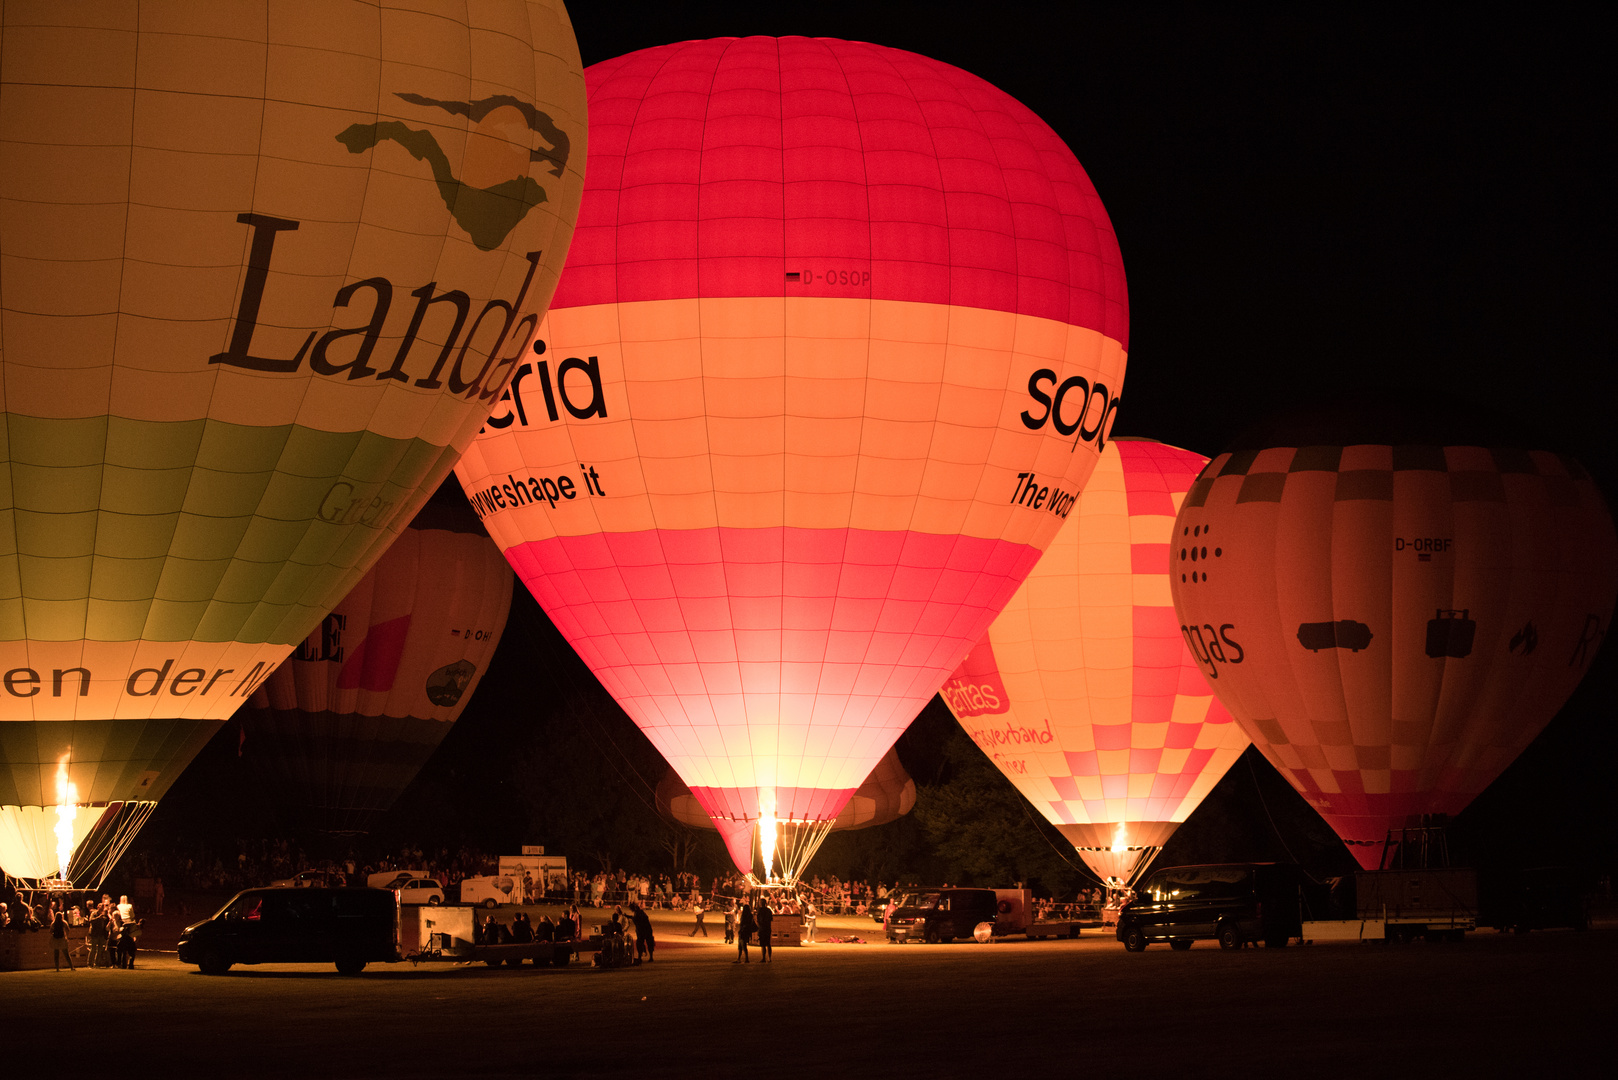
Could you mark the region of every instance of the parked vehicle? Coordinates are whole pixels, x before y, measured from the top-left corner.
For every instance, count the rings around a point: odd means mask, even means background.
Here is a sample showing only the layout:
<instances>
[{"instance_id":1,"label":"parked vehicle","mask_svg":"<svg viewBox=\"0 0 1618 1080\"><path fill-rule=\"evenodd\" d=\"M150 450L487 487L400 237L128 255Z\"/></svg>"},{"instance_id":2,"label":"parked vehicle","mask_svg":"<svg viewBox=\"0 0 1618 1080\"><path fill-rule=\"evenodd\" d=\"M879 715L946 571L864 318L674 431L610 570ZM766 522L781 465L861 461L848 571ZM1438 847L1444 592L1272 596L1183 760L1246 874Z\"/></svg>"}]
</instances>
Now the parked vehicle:
<instances>
[{"instance_id":1,"label":"parked vehicle","mask_svg":"<svg viewBox=\"0 0 1618 1080\"><path fill-rule=\"evenodd\" d=\"M516 887L514 880L510 877L484 875L468 877L461 881L459 887L459 900L461 904L476 905L489 909L505 904L514 903L513 895Z\"/></svg>"},{"instance_id":2,"label":"parked vehicle","mask_svg":"<svg viewBox=\"0 0 1618 1080\"><path fill-rule=\"evenodd\" d=\"M1196 939L1217 939L1223 949L1236 949L1247 943L1261 941L1270 948L1280 948L1302 932L1299 904L1300 871L1292 865L1269 863L1240 863L1176 867L1154 871L1119 910L1116 935L1129 951L1141 951L1151 942L1166 941L1176 950L1189 949Z\"/></svg>"},{"instance_id":3,"label":"parked vehicle","mask_svg":"<svg viewBox=\"0 0 1618 1080\"><path fill-rule=\"evenodd\" d=\"M357 974L372 962L482 962L491 967L510 966L567 966L575 957L600 947L599 935L572 940L498 944L476 942L476 911L466 907L425 904L401 907L399 891L365 888L255 888L238 893L213 917L186 928L178 943L180 962L197 965L204 974L221 975L237 964L282 963L334 963L339 974Z\"/></svg>"},{"instance_id":4,"label":"parked vehicle","mask_svg":"<svg viewBox=\"0 0 1618 1080\"><path fill-rule=\"evenodd\" d=\"M958 938L971 938L980 924L987 923L992 927L998 917L998 904L995 890L974 888L940 888L936 889L913 889L900 892L885 911L884 928L888 941L893 944L919 940L929 943L951 942Z\"/></svg>"},{"instance_id":5,"label":"parked vehicle","mask_svg":"<svg viewBox=\"0 0 1618 1080\"><path fill-rule=\"evenodd\" d=\"M324 887L339 888L347 885L346 876L340 873L317 870L305 870L289 877L271 882L269 887Z\"/></svg>"},{"instance_id":6,"label":"parked vehicle","mask_svg":"<svg viewBox=\"0 0 1618 1080\"><path fill-rule=\"evenodd\" d=\"M996 889L997 911L992 937L1001 937L1021 933L1031 940L1042 940L1046 938L1074 938L1080 936L1082 921L1069 916L1052 913L1042 917L1036 916L1036 905L1030 889Z\"/></svg>"},{"instance_id":7,"label":"parked vehicle","mask_svg":"<svg viewBox=\"0 0 1618 1080\"><path fill-rule=\"evenodd\" d=\"M393 870L369 874L366 880L367 886L372 888L397 889L401 887L403 883L412 879L426 877L428 873L424 870Z\"/></svg>"},{"instance_id":8,"label":"parked vehicle","mask_svg":"<svg viewBox=\"0 0 1618 1080\"><path fill-rule=\"evenodd\" d=\"M1361 871L1355 875L1358 916L1364 922L1380 922L1387 941L1407 941L1418 937L1431 941L1462 941L1467 931L1476 929L1478 905L1477 871L1469 868L1419 868Z\"/></svg>"},{"instance_id":9,"label":"parked vehicle","mask_svg":"<svg viewBox=\"0 0 1618 1080\"><path fill-rule=\"evenodd\" d=\"M400 884L397 888L401 904L412 905L424 904L437 905L444 903L445 895L442 885L434 878L412 878Z\"/></svg>"},{"instance_id":10,"label":"parked vehicle","mask_svg":"<svg viewBox=\"0 0 1618 1080\"><path fill-rule=\"evenodd\" d=\"M238 893L211 918L185 928L178 942L178 955L182 963L196 964L205 975L222 974L235 964L284 963L333 963L340 974L357 974L370 962L398 962L399 901L392 891L364 888L315 888L257 888Z\"/></svg>"}]
</instances>

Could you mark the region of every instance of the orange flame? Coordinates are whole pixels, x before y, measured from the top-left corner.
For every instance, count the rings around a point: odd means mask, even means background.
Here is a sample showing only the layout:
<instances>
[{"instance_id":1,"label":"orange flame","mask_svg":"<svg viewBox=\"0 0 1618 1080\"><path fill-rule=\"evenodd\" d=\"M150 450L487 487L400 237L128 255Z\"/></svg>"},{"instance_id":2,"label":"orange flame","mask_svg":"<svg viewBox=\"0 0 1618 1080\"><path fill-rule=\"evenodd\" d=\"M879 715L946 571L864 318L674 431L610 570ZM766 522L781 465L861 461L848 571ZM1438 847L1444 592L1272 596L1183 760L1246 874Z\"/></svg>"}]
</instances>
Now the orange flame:
<instances>
[{"instance_id":1,"label":"orange flame","mask_svg":"<svg viewBox=\"0 0 1618 1080\"><path fill-rule=\"evenodd\" d=\"M766 882L772 880L775 851L778 842L779 824L775 815L775 795L773 787L761 790L760 799L759 837Z\"/></svg>"},{"instance_id":2,"label":"orange flame","mask_svg":"<svg viewBox=\"0 0 1618 1080\"><path fill-rule=\"evenodd\" d=\"M78 812L77 802L78 794L76 786L72 781L67 766L71 754L64 754L59 761L56 777L56 807L57 822L54 829L57 840L56 850L60 876L63 880L67 879L74 848L74 832L73 825Z\"/></svg>"},{"instance_id":3,"label":"orange flame","mask_svg":"<svg viewBox=\"0 0 1618 1080\"><path fill-rule=\"evenodd\" d=\"M1128 850L1128 838L1125 823L1119 822L1116 827L1110 851L1114 853L1121 853Z\"/></svg>"}]
</instances>

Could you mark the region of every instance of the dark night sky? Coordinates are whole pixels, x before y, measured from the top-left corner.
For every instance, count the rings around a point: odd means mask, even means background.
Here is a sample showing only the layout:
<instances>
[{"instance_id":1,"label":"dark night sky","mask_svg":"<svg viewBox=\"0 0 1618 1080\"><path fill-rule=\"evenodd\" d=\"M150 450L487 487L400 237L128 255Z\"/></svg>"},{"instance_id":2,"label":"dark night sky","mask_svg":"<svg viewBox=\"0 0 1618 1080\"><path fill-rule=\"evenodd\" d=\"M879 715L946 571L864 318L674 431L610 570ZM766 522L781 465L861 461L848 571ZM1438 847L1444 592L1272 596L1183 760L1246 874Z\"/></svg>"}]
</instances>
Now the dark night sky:
<instances>
[{"instance_id":1,"label":"dark night sky","mask_svg":"<svg viewBox=\"0 0 1618 1080\"><path fill-rule=\"evenodd\" d=\"M1437 390L1558 430L1611 496L1618 487L1618 457L1609 434L1614 385L1609 348L1613 283L1610 48L1618 17L1592 8L1496 7L1467 15L1366 6L1262 8L1157 4L662 4L585 0L569 5L585 64L675 40L752 34L830 36L866 40L923 53L975 73L1026 103L1071 145L1110 211L1125 259L1131 305L1131 357L1117 433L1141 434L1212 455L1244 426L1272 412L1352 392L1397 398ZM1559 836L1543 860L1618 863L1618 818L1607 795L1617 746L1618 676L1610 647L1557 721L1457 824L1471 848L1509 848L1508 861L1534 866L1538 831ZM521 706L539 653L565 647L524 595L485 684L439 755L472 760ZM553 679L593 682L570 653L555 659Z\"/></svg>"}]
</instances>

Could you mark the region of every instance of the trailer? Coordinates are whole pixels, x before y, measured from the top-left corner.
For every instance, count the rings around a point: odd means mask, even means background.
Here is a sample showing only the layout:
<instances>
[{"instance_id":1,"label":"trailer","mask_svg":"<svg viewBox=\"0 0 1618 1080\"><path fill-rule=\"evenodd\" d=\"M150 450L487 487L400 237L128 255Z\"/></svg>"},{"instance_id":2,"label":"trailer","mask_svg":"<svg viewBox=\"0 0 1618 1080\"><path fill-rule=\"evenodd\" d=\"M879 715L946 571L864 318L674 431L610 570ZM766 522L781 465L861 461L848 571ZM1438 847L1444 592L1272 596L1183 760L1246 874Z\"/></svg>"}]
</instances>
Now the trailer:
<instances>
[{"instance_id":1,"label":"trailer","mask_svg":"<svg viewBox=\"0 0 1618 1080\"><path fill-rule=\"evenodd\" d=\"M1462 941L1467 932L1476 929L1478 904L1477 873L1471 868L1433 868L1362 871L1356 874L1356 915L1369 929L1379 925L1387 941L1405 941L1420 937L1430 940Z\"/></svg>"},{"instance_id":2,"label":"trailer","mask_svg":"<svg viewBox=\"0 0 1618 1080\"><path fill-rule=\"evenodd\" d=\"M402 909L399 927L399 957L415 964L431 962L483 963L489 967L521 967L526 960L533 966L565 967L578 958L601 949L601 935L597 934L570 941L541 941L517 943L479 943L474 939L478 910L464 905Z\"/></svg>"},{"instance_id":3,"label":"trailer","mask_svg":"<svg viewBox=\"0 0 1618 1080\"><path fill-rule=\"evenodd\" d=\"M1027 889L995 889L997 910L992 937L1003 937L1020 933L1030 940L1042 940L1048 938L1078 938L1084 924L1077 919L1046 916L1042 918L1036 914L1031 891Z\"/></svg>"}]
</instances>

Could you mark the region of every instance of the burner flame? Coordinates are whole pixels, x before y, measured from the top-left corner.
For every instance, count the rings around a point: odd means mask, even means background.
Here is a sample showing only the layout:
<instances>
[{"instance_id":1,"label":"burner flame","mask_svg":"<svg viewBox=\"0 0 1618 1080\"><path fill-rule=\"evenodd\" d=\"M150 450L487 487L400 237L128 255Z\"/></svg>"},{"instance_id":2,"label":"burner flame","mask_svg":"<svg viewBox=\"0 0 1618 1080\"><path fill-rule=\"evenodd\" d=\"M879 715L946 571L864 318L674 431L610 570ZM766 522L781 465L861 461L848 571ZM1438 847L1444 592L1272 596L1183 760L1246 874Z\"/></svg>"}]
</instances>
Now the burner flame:
<instances>
[{"instance_id":1,"label":"burner flame","mask_svg":"<svg viewBox=\"0 0 1618 1080\"><path fill-rule=\"evenodd\" d=\"M74 849L74 823L79 809L77 805L78 795L77 787L72 781L68 768L69 754L64 754L59 761L56 777L56 804L55 809L57 820L54 830L57 840L56 850L60 877L66 882Z\"/></svg>"}]
</instances>

